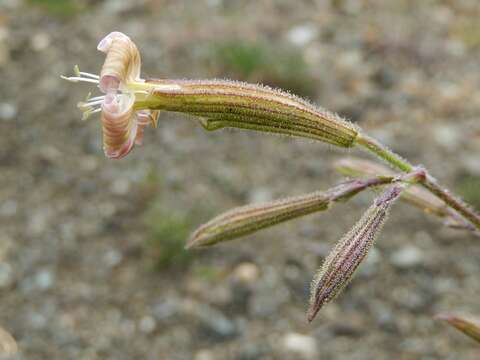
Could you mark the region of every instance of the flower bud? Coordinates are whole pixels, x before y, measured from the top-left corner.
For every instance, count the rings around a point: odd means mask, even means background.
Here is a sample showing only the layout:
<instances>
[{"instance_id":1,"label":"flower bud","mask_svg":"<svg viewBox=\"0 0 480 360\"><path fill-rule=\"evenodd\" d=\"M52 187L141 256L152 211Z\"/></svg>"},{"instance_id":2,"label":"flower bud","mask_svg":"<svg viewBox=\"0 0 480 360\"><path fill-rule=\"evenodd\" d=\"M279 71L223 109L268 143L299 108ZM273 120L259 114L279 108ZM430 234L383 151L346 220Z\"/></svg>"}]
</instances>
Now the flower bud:
<instances>
[{"instance_id":1,"label":"flower bud","mask_svg":"<svg viewBox=\"0 0 480 360\"><path fill-rule=\"evenodd\" d=\"M436 319L445 321L457 329L478 342L480 342L480 321L465 317L466 316L461 316L449 314L440 314L435 317Z\"/></svg>"},{"instance_id":2,"label":"flower bud","mask_svg":"<svg viewBox=\"0 0 480 360\"><path fill-rule=\"evenodd\" d=\"M161 85L172 83L179 85L179 90L165 89L161 87L152 91L150 102L156 103L159 109L187 113L201 118L201 124L208 130L214 130L229 127L310 138L341 147L354 147L358 132L354 124L343 119L337 115L315 106L308 102L288 93L264 86L223 80L189 81L156 80L150 79L146 83Z\"/></svg>"},{"instance_id":3,"label":"flower bud","mask_svg":"<svg viewBox=\"0 0 480 360\"><path fill-rule=\"evenodd\" d=\"M375 200L372 206L366 211L362 217L346 235L341 239L330 253L325 260L323 265L315 277L312 283L310 305L307 316L309 321L312 321L322 306L335 298L344 288L349 282L353 276L355 271L367 254L381 230L386 219L391 206L398 197L403 188L402 186L393 186L387 190Z\"/></svg>"},{"instance_id":4,"label":"flower bud","mask_svg":"<svg viewBox=\"0 0 480 360\"><path fill-rule=\"evenodd\" d=\"M192 235L186 247L189 248L210 246L220 242L229 240L252 233L258 230L298 217L318 211L326 210L330 201L327 195L321 192L316 192L310 194L278 200L266 203L245 206L233 209L216 217L196 230Z\"/></svg>"}]
</instances>

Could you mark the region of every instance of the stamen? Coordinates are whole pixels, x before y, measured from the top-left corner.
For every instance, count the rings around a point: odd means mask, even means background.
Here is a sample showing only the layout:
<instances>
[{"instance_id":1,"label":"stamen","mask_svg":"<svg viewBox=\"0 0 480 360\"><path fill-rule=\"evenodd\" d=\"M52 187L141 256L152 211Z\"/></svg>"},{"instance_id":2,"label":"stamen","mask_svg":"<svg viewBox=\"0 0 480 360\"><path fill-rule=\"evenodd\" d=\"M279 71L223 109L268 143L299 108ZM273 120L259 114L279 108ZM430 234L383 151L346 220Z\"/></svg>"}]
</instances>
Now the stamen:
<instances>
[{"instance_id":1,"label":"stamen","mask_svg":"<svg viewBox=\"0 0 480 360\"><path fill-rule=\"evenodd\" d=\"M85 82L98 84L99 82L99 80L98 80L87 78L76 76L72 77L68 77L61 75L61 78L68 81L73 82Z\"/></svg>"},{"instance_id":2,"label":"stamen","mask_svg":"<svg viewBox=\"0 0 480 360\"><path fill-rule=\"evenodd\" d=\"M87 102L79 102L78 105L80 107L92 107L99 104L103 103L104 99L104 97L101 97L101 98L97 100L95 99L89 99L89 101Z\"/></svg>"},{"instance_id":3,"label":"stamen","mask_svg":"<svg viewBox=\"0 0 480 360\"><path fill-rule=\"evenodd\" d=\"M101 111L103 109L100 107L96 109L90 108L88 109L83 112L82 119L80 120L84 121L87 120L90 116Z\"/></svg>"},{"instance_id":4,"label":"stamen","mask_svg":"<svg viewBox=\"0 0 480 360\"><path fill-rule=\"evenodd\" d=\"M99 76L95 74L80 71L79 67L80 66L76 65L74 67L74 72L77 77L81 77L82 75L88 77L96 79L99 79Z\"/></svg>"},{"instance_id":5,"label":"stamen","mask_svg":"<svg viewBox=\"0 0 480 360\"><path fill-rule=\"evenodd\" d=\"M85 72L79 72L79 74L85 76L85 77L89 77L95 79L97 79L98 81L99 77L98 75L97 75Z\"/></svg>"},{"instance_id":6,"label":"stamen","mask_svg":"<svg viewBox=\"0 0 480 360\"><path fill-rule=\"evenodd\" d=\"M105 95L99 95L101 96L92 97L94 98L87 97L85 100L85 102L95 101L101 99L103 100L105 97Z\"/></svg>"}]
</instances>

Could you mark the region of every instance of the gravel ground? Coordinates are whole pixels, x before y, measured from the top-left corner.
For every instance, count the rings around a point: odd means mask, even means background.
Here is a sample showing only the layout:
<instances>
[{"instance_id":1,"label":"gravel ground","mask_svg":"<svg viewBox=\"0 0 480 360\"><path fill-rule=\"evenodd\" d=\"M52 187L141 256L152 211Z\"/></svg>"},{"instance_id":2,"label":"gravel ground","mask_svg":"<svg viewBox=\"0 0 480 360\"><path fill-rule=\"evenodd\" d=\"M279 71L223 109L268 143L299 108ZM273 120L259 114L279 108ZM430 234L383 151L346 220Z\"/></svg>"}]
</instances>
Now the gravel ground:
<instances>
[{"instance_id":1,"label":"gravel ground","mask_svg":"<svg viewBox=\"0 0 480 360\"><path fill-rule=\"evenodd\" d=\"M480 346L432 317L435 313L449 311L480 315L480 243L470 235L441 227L439 222L404 204L396 205L380 239L350 286L335 302L326 306L312 324L307 324L305 313L310 279L335 241L355 223L374 195L366 193L323 214L314 215L208 250L186 254L178 244L203 221L233 206L326 188L342 178L331 170L331 161L346 155L367 156L356 151L344 152L309 141L237 131L205 133L191 117L162 113L158 130L146 133L145 144L120 161L106 160L101 149L100 123L96 117L83 123L75 106L88 92L88 87L60 81L59 74L70 74L74 63L86 71L98 72L104 57L95 50L98 40L114 29L127 33L141 50L145 76L172 78L227 77L285 87L349 118L413 162L424 164L444 183L480 205L480 45L479 6L477 0L445 1L255 0L175 0L109 1L1 0L0 5L0 222L0 326L13 336L19 347L14 359L192 359L197 360L336 359L479 359Z\"/></svg>"}]
</instances>

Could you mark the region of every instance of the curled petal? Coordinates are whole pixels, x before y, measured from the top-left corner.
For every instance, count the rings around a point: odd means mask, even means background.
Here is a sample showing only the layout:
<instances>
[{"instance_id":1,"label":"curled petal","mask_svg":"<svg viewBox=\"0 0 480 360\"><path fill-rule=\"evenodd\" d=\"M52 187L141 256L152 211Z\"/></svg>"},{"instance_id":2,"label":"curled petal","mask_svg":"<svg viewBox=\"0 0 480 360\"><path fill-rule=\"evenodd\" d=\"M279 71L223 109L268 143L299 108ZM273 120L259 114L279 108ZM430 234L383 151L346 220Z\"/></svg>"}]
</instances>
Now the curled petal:
<instances>
[{"instance_id":1,"label":"curled petal","mask_svg":"<svg viewBox=\"0 0 480 360\"><path fill-rule=\"evenodd\" d=\"M137 112L137 122L138 126L137 135L135 141L135 145L142 145L144 134L145 127L150 126L157 127L159 111L155 110L156 111L145 110L141 110Z\"/></svg>"},{"instance_id":2,"label":"curled petal","mask_svg":"<svg viewBox=\"0 0 480 360\"><path fill-rule=\"evenodd\" d=\"M105 93L118 90L121 86L121 84L130 81L139 80L141 65L141 60L139 52L135 44L131 41L129 37L122 33L118 32L112 32L99 42L97 49L106 53L106 58L100 74L99 88Z\"/></svg>"},{"instance_id":3,"label":"curled petal","mask_svg":"<svg viewBox=\"0 0 480 360\"><path fill-rule=\"evenodd\" d=\"M141 110L137 112L137 115L138 123L145 126L150 125L156 128L158 124L158 118L160 111L156 110L150 111L152 110Z\"/></svg>"},{"instance_id":4,"label":"curled petal","mask_svg":"<svg viewBox=\"0 0 480 360\"><path fill-rule=\"evenodd\" d=\"M101 117L103 129L103 143L105 155L110 158L118 159L123 157L130 152L135 142L137 136L138 126L133 109L134 99L133 95L122 94L117 96L108 94L102 106L102 117Z\"/></svg>"}]
</instances>

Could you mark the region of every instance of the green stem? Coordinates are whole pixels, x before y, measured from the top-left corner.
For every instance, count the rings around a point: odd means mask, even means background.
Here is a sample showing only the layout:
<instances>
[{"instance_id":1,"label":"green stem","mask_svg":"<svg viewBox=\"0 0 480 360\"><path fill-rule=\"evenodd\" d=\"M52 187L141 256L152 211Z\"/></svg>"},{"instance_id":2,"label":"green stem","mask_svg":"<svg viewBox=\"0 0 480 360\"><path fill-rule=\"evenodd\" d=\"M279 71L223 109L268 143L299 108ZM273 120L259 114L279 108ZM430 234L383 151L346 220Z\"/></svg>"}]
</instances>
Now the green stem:
<instances>
[{"instance_id":1,"label":"green stem","mask_svg":"<svg viewBox=\"0 0 480 360\"><path fill-rule=\"evenodd\" d=\"M392 165L396 168L405 172L413 172L414 166L404 159L373 138L367 135L363 134L358 134L356 142L359 145L365 148L387 162Z\"/></svg>"},{"instance_id":2,"label":"green stem","mask_svg":"<svg viewBox=\"0 0 480 360\"><path fill-rule=\"evenodd\" d=\"M446 203L450 207L457 211L460 215L480 230L480 215L478 214L460 199L455 196L446 189L439 185L435 178L428 174L420 181L421 185ZM359 134L356 143L371 152L375 154L393 166L405 172L411 172L415 168L408 162L382 144L367 135Z\"/></svg>"}]
</instances>

